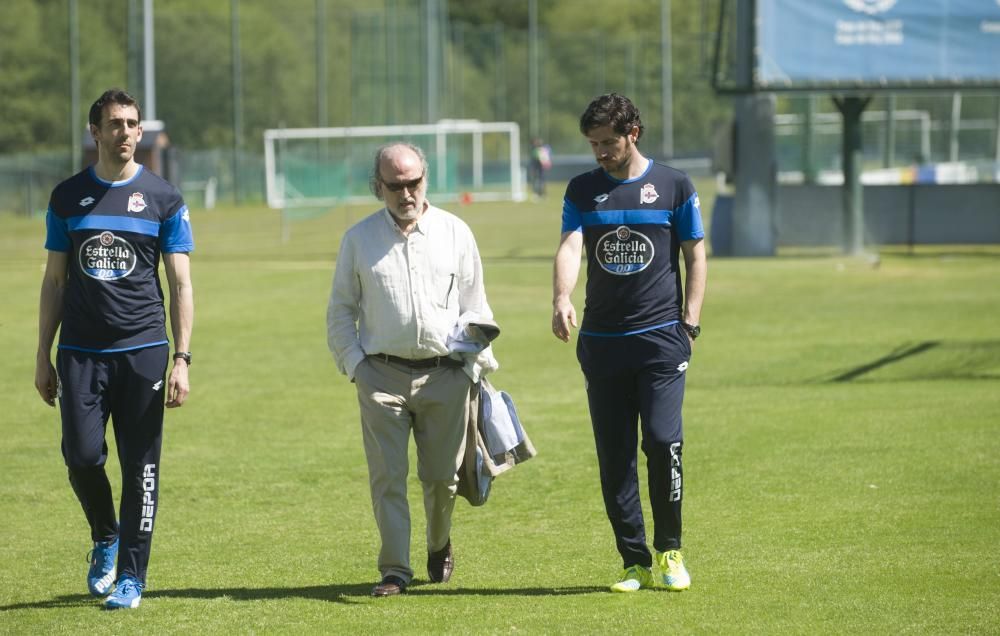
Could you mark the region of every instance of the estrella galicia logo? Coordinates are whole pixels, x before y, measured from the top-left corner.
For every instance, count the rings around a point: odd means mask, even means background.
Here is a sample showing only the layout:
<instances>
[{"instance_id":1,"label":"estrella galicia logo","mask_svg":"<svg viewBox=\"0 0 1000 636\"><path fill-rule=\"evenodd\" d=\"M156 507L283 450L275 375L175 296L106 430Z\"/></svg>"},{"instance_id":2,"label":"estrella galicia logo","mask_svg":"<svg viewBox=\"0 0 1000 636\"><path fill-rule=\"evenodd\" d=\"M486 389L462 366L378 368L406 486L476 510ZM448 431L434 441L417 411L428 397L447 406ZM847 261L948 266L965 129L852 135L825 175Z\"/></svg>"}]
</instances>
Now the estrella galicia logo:
<instances>
[{"instance_id":1,"label":"estrella galicia logo","mask_svg":"<svg viewBox=\"0 0 1000 636\"><path fill-rule=\"evenodd\" d=\"M635 274L647 268L654 258L654 247L652 242L648 237L625 226L621 226L606 234L598 239L596 252L599 265L606 271L615 275L630 275Z\"/></svg>"},{"instance_id":2,"label":"estrella galicia logo","mask_svg":"<svg viewBox=\"0 0 1000 636\"><path fill-rule=\"evenodd\" d=\"M82 272L92 278L100 280L116 280L126 277L133 271L137 260L134 248L125 240L109 231L105 231L88 239L81 246L79 254L79 261Z\"/></svg>"},{"instance_id":3,"label":"estrella galicia logo","mask_svg":"<svg viewBox=\"0 0 1000 636\"><path fill-rule=\"evenodd\" d=\"M844 3L851 9L857 12L871 15L875 15L888 11L896 4L897 0L844 0Z\"/></svg>"}]
</instances>

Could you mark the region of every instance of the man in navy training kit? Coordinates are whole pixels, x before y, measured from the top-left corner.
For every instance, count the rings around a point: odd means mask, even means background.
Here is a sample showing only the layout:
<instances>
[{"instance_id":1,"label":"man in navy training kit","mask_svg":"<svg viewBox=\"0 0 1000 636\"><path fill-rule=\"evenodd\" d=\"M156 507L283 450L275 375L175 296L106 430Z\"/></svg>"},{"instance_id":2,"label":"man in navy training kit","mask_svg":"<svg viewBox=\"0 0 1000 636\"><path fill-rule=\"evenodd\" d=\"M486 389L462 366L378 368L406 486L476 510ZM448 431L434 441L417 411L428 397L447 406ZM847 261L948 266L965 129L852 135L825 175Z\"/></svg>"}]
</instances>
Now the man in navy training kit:
<instances>
[{"instance_id":1,"label":"man in navy training kit","mask_svg":"<svg viewBox=\"0 0 1000 636\"><path fill-rule=\"evenodd\" d=\"M644 130L638 109L624 96L609 93L593 100L580 119L580 130L588 140L600 167L572 179L567 188L563 208L562 234L554 265L552 330L555 336L568 343L571 327L577 327L576 313L570 297L578 278L582 245L586 245L587 271L585 309L576 352L585 378L605 505L625 570L610 590L621 593L661 586L678 592L691 586L681 553L682 455L682 407L685 379L694 340L700 333L699 319L708 274L698 196L686 174L646 158L636 145ZM651 572L654 559L647 546L637 476L637 428L641 425L643 451L647 459L649 497L653 515L655 560L661 574L658 581ZM685 281L682 288L679 255L684 256Z\"/></svg>"},{"instance_id":2,"label":"man in navy training kit","mask_svg":"<svg viewBox=\"0 0 1000 636\"><path fill-rule=\"evenodd\" d=\"M44 401L52 407L59 400L62 423L62 450L72 487L86 515L94 544L88 574L88 589L110 609L138 607L145 582L155 518L159 502L160 456L164 407L181 407L189 393L190 340L194 310L188 253L194 248L188 210L177 189L136 162L133 156L142 133L140 108L133 97L116 88L105 92L90 108L89 125L98 150L98 163L60 183L52 192L46 219L48 256L40 294L39 338L34 385ZM110 484L104 468L108 451L105 436L109 416L113 423L123 482L118 526ZM162 256L170 294L170 320L175 349L173 369L165 382L169 353L162 289L157 269ZM60 334L55 368L51 362L51 349L58 329Z\"/></svg>"}]
</instances>

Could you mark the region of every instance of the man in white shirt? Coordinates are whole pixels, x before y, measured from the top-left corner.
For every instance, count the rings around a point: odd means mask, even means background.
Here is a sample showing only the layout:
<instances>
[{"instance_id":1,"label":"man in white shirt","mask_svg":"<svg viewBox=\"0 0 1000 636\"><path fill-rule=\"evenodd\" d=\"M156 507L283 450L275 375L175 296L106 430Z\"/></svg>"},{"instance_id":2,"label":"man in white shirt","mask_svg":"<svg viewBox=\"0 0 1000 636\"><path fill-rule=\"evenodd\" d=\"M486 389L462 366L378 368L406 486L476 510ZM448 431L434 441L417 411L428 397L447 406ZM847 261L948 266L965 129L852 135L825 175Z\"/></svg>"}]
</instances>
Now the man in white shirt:
<instances>
[{"instance_id":1,"label":"man in white shirt","mask_svg":"<svg viewBox=\"0 0 1000 636\"><path fill-rule=\"evenodd\" d=\"M493 318L484 291L482 264L470 227L457 217L430 204L426 199L427 161L419 147L403 142L384 145L376 153L370 184L373 194L386 205L346 231L340 247L327 314L328 342L339 370L356 383L374 512L381 539L378 563L381 579L372 591L373 596L389 596L403 593L414 575L409 563L410 521L406 492L409 435L412 428L418 459L417 471L422 484L427 523L428 575L431 582L448 582L454 566L450 533L457 481L464 450L469 395L474 375L472 363L450 356L446 338L462 314L473 311L486 320Z\"/></svg>"}]
</instances>

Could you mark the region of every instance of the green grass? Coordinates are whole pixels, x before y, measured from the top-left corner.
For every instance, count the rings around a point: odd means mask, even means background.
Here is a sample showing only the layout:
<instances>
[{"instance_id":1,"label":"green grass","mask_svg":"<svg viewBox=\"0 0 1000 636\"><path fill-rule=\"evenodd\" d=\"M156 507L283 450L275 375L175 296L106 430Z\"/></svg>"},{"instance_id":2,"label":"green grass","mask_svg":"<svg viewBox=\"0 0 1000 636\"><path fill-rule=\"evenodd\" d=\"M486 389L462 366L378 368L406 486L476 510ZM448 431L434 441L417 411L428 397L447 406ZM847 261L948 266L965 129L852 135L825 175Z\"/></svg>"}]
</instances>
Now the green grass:
<instances>
[{"instance_id":1,"label":"green grass","mask_svg":"<svg viewBox=\"0 0 1000 636\"><path fill-rule=\"evenodd\" d=\"M279 214L261 209L194 211L197 250L193 262L197 309L190 403L167 414L158 527L144 605L136 612L104 613L85 593L87 529L62 467L58 415L37 399L32 382L44 225L41 220L0 216L2 394L0 430L0 633L701 633L996 633L1000 620L1000 290L1000 249L923 248L914 253L884 251L878 269L859 259L807 254L755 260L712 259L703 327L689 374L686 404L685 554L694 580L690 592L613 595L605 591L621 567L602 507L583 384L572 346L556 341L549 333L551 258L558 239L559 203L555 194L542 204L477 204L455 209L475 230L485 261L488 295L504 332L494 348L502 366L493 383L513 394L539 456L496 481L490 503L477 510L459 501L455 520L456 574L448 586L414 585L404 598L371 600L377 548L353 386L337 373L325 343L325 309L335 255L342 231L372 206L344 208L291 225L290 241L282 243ZM423 512L411 462L414 568L423 579Z\"/></svg>"}]
</instances>

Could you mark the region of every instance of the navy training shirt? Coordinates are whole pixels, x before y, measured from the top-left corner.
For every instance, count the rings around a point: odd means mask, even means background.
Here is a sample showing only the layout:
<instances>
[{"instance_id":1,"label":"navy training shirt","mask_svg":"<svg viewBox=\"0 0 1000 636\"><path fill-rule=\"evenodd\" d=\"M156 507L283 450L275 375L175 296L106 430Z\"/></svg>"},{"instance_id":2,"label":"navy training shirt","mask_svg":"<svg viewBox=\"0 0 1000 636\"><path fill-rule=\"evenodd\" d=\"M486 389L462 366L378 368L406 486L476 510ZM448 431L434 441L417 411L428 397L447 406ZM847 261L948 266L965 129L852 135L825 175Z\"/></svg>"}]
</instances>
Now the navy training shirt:
<instances>
[{"instance_id":1,"label":"navy training shirt","mask_svg":"<svg viewBox=\"0 0 1000 636\"><path fill-rule=\"evenodd\" d=\"M644 332L674 323L682 318L683 294L679 262L680 242L704 238L698 195L689 178L682 172L651 160L642 176L624 181L615 179L600 167L576 177L569 182L564 199L562 232L582 231L587 255L587 276L585 310L580 333L594 336L621 336Z\"/></svg>"},{"instance_id":2,"label":"navy training shirt","mask_svg":"<svg viewBox=\"0 0 1000 636\"><path fill-rule=\"evenodd\" d=\"M58 348L90 352L107 353L167 344L164 298L158 274L160 253L191 252L194 248L188 209L176 188L140 165L137 173L126 181L108 182L98 178L91 167L60 183L52 192L46 219L47 235L45 246L47 250L68 253L68 275Z\"/></svg>"}]
</instances>

